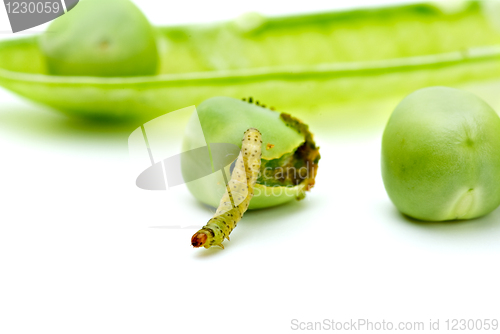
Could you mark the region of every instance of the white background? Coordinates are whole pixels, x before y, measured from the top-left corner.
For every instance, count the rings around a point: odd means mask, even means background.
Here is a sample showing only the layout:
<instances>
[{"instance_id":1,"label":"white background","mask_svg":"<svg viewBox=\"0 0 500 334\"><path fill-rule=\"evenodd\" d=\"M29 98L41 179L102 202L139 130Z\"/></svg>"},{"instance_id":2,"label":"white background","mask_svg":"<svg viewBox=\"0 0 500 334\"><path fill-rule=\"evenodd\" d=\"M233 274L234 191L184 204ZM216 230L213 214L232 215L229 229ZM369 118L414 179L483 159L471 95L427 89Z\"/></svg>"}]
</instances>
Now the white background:
<instances>
[{"instance_id":1,"label":"white background","mask_svg":"<svg viewBox=\"0 0 500 334\"><path fill-rule=\"evenodd\" d=\"M373 321L423 321L428 329L429 320L441 319L441 330L446 319L457 318L475 319L500 318L499 294L500 209L484 218L468 222L429 224L410 221L399 214L386 195L380 175L380 139L384 124L368 130L339 135L328 134L323 128L316 131L322 154L317 184L307 200L271 209L247 213L224 249L193 250L188 243L195 229L167 229L177 221L181 225L203 224L212 216L210 210L199 204L184 190L165 192L148 192L137 189L128 167L127 137L133 129L80 123L0 89L0 333L290 333L291 320L308 321L366 319ZM173 3L141 0L138 4L156 25L229 19L249 11L257 11L268 15L339 8L348 5L331 1L274 2L270 1L184 1ZM0 8L1 38L11 38L5 12ZM360 0L349 2L349 7L375 3ZM45 27L37 27L27 33L41 31Z\"/></svg>"}]
</instances>

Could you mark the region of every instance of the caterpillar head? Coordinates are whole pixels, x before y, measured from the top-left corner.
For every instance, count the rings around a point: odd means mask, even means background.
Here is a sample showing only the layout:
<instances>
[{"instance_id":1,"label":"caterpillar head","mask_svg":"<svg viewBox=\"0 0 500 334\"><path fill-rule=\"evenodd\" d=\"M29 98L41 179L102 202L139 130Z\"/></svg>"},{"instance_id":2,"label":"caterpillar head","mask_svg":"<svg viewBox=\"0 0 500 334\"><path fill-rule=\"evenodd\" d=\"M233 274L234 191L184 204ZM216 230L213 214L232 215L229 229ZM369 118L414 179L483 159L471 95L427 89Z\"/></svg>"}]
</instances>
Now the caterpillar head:
<instances>
[{"instance_id":1,"label":"caterpillar head","mask_svg":"<svg viewBox=\"0 0 500 334\"><path fill-rule=\"evenodd\" d=\"M198 248L204 246L206 243L208 239L208 237L206 233L200 232L198 232L193 235L191 240L191 244L194 248Z\"/></svg>"}]
</instances>

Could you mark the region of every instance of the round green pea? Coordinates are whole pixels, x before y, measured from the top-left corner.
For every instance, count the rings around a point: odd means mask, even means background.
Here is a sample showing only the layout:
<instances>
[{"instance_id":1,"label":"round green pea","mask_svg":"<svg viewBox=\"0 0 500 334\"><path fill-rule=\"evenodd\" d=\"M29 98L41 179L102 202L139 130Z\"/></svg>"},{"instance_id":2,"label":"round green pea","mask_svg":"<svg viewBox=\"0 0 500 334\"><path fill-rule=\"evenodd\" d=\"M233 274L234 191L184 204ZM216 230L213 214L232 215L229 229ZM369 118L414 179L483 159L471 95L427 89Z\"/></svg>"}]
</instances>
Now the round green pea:
<instances>
[{"instance_id":1,"label":"round green pea","mask_svg":"<svg viewBox=\"0 0 500 334\"><path fill-rule=\"evenodd\" d=\"M74 8L66 14L56 19L40 38L40 47L46 59L48 72L53 75L110 77L139 76L152 75L156 74L159 64L159 56L156 43L156 35L155 31L141 11L129 0L87 0L81 2Z\"/></svg>"},{"instance_id":2,"label":"round green pea","mask_svg":"<svg viewBox=\"0 0 500 334\"><path fill-rule=\"evenodd\" d=\"M390 118L383 134L382 147L382 174L386 190L391 200L401 212L416 219L428 221L443 221L461 219L471 219L488 214L500 205L500 119L496 112L485 102L470 92L444 87L430 87L414 92L401 101Z\"/></svg>"},{"instance_id":3,"label":"round green pea","mask_svg":"<svg viewBox=\"0 0 500 334\"><path fill-rule=\"evenodd\" d=\"M291 121L278 112L244 101L227 97L215 97L204 101L197 108L197 116L202 127L206 143L227 143L236 145L241 148L242 137L245 131L251 128L257 128L262 135L261 152L261 171L267 167L268 176L281 169L285 170L303 172L309 174L295 184L288 181L278 180L273 175L268 179L264 178L262 173L254 188L254 196L250 202L249 209L264 208L282 204L305 196L305 191L312 187L319 158L319 152L308 132L308 128L297 120ZM188 189L197 199L206 204L217 207L222 196L226 190L225 183L222 173L218 172L199 180L187 183ZM189 122L186 130L183 145L183 151L187 151L198 147L199 143L196 137L191 134L196 132L194 128L198 121ZM225 168L226 175L230 175L230 165ZM316 170L306 170L308 166ZM309 157L315 157L308 161ZM303 154L298 152L308 152Z\"/></svg>"}]
</instances>

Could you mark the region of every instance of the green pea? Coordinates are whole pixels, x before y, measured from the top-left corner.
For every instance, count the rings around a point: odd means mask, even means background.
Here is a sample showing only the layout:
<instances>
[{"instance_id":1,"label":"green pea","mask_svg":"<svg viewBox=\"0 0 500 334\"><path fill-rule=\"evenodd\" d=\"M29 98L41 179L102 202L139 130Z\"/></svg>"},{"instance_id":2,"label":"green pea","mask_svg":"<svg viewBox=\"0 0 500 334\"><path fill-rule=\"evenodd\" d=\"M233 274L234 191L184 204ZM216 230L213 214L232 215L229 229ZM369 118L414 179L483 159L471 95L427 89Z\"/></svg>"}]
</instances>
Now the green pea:
<instances>
[{"instance_id":1,"label":"green pea","mask_svg":"<svg viewBox=\"0 0 500 334\"><path fill-rule=\"evenodd\" d=\"M127 0L85 0L72 10L54 21L40 39L40 47L46 58L48 70L51 74L67 76L96 76L100 77L119 76L133 76L152 75L156 74L159 63L159 57L155 37L155 31L140 10L131 2Z\"/></svg>"},{"instance_id":2,"label":"green pea","mask_svg":"<svg viewBox=\"0 0 500 334\"><path fill-rule=\"evenodd\" d=\"M389 196L398 209L406 215L422 220L433 221L441 221L459 219L471 219L488 214L500 205L500 118L491 107L478 97L465 91L443 87L431 87L416 91L408 96L398 105L390 118L383 135L382 150L382 173L386 190Z\"/></svg>"},{"instance_id":3,"label":"green pea","mask_svg":"<svg viewBox=\"0 0 500 334\"><path fill-rule=\"evenodd\" d=\"M260 172L254 190L254 196L250 203L249 209L255 209L269 207L285 203L294 199L300 199L305 196L305 192L313 187L320 157L319 151L307 126L291 116L251 103L227 97L215 97L204 101L197 108L197 114L207 143L228 143L237 145L241 148L242 136L248 128L257 128L262 135L261 152L262 152ZM217 207L221 198L226 190L225 182L222 173L215 173L209 176L199 180L187 183L188 189L197 199L206 204ZM183 144L183 151L191 150L197 147L198 141L191 133L196 133L195 129L190 129L198 122L189 122ZM183 169L188 168L187 162L182 161ZM225 170L228 176L231 168L228 166Z\"/></svg>"}]
</instances>

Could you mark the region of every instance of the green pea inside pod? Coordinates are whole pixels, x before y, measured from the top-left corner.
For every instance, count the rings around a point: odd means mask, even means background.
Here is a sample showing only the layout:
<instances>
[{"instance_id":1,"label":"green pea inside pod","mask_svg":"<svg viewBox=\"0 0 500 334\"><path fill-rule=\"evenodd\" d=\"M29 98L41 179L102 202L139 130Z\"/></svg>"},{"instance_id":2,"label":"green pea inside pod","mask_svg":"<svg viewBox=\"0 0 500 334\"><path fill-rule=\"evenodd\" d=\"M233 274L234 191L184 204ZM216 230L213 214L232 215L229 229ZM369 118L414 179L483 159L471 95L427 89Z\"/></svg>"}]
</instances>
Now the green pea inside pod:
<instances>
[{"instance_id":1,"label":"green pea inside pod","mask_svg":"<svg viewBox=\"0 0 500 334\"><path fill-rule=\"evenodd\" d=\"M249 102L227 97L213 97L201 103L197 108L197 112L188 123L183 142L183 150L188 151L196 148L199 142L196 135L196 126L201 125L206 143L227 143L236 145L241 148L244 132L251 128L257 129L262 134L261 153L262 151L260 172L254 188L254 195L249 205L249 209L257 209L275 206L297 199L304 198L305 192L311 189L314 185L320 157L319 150L307 125L287 114L278 112ZM226 181L230 176L234 166L229 165L225 167L226 180L221 172L217 172L198 180L186 183L189 190L199 201L216 208L226 189ZM188 161L181 160L183 172L191 168Z\"/></svg>"},{"instance_id":2,"label":"green pea inside pod","mask_svg":"<svg viewBox=\"0 0 500 334\"><path fill-rule=\"evenodd\" d=\"M41 49L46 59L47 69L50 74L64 76L86 76L109 77L144 76L156 74L159 66L159 56L156 41L156 32L142 12L130 0L86 0L79 3L75 8L55 20L41 36L39 41Z\"/></svg>"}]
</instances>

